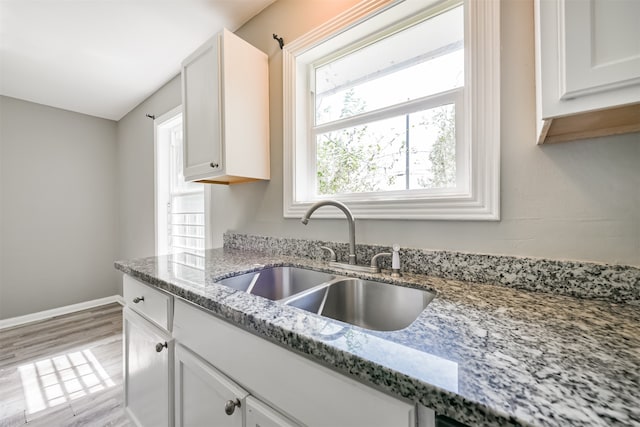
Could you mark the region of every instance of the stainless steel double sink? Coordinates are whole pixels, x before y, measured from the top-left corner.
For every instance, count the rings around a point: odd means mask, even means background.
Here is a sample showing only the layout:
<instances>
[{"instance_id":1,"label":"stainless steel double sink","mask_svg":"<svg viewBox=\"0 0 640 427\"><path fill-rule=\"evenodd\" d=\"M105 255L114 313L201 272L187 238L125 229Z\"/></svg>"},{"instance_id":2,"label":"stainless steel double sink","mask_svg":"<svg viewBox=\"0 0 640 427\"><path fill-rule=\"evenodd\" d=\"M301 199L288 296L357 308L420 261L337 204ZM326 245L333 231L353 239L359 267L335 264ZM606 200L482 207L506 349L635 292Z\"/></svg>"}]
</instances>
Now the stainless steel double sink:
<instances>
[{"instance_id":1,"label":"stainless steel double sink","mask_svg":"<svg viewBox=\"0 0 640 427\"><path fill-rule=\"evenodd\" d=\"M221 284L291 306L368 329L382 331L390 331L404 329L412 323L436 296L432 292L374 281L347 277L295 267L284 267L269 268L220 280Z\"/></svg>"}]
</instances>

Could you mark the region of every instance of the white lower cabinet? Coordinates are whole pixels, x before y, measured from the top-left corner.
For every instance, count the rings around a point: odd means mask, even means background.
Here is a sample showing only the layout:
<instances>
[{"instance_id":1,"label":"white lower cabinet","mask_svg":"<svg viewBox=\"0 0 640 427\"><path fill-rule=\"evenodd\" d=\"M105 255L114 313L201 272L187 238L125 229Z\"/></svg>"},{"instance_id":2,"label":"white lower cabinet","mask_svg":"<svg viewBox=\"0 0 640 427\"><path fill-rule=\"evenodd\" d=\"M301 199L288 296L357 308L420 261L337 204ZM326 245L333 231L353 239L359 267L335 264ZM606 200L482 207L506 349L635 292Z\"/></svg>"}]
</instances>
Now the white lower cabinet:
<instances>
[{"instance_id":1,"label":"white lower cabinet","mask_svg":"<svg viewBox=\"0 0 640 427\"><path fill-rule=\"evenodd\" d=\"M126 289L131 295L145 294L129 300L123 312L124 338L125 411L138 427L202 427L206 426L227 427L361 427L434 427L436 417L432 410L390 396L349 378L271 342L243 330L191 304L168 296L167 312L140 308L132 299L150 301L161 291L145 287ZM158 327L164 322L153 323L130 307L151 318L174 319L167 323L167 329ZM130 280L125 280L125 288L130 287Z\"/></svg>"},{"instance_id":2,"label":"white lower cabinet","mask_svg":"<svg viewBox=\"0 0 640 427\"><path fill-rule=\"evenodd\" d=\"M275 411L275 410L252 396L248 396L246 400L246 427L299 427L299 424L297 424Z\"/></svg>"},{"instance_id":3,"label":"white lower cabinet","mask_svg":"<svg viewBox=\"0 0 640 427\"><path fill-rule=\"evenodd\" d=\"M248 427L294 426L299 425L326 427L376 427L409 427L433 425L433 411L427 410L417 412L415 404L399 400L360 383L245 331L190 304L176 299L174 310L174 323L173 334L176 342L197 354L183 357L185 353L178 347L178 358L189 359L177 362L177 368L186 379L185 370L191 370L187 377L193 377L193 393L215 394L208 380L203 380L207 373L216 372L229 383L229 377L252 395L259 397L260 401L235 392L228 395L207 398L210 407L205 410L223 414L221 407L233 396L239 399ZM178 411L190 416L186 396L177 396ZM177 385L178 394L188 392L187 384ZM195 385L197 376L201 384Z\"/></svg>"},{"instance_id":4,"label":"white lower cabinet","mask_svg":"<svg viewBox=\"0 0 640 427\"><path fill-rule=\"evenodd\" d=\"M124 348L125 410L136 425L141 426L168 427L173 425L172 379L173 353L173 343L169 334L158 328L140 315L125 307L123 316Z\"/></svg>"},{"instance_id":5,"label":"white lower cabinet","mask_svg":"<svg viewBox=\"0 0 640 427\"><path fill-rule=\"evenodd\" d=\"M180 345L176 345L175 354L175 380L176 426L181 427L197 427L209 425L223 427L244 427L244 406L248 393L223 375L214 368Z\"/></svg>"},{"instance_id":6,"label":"white lower cabinet","mask_svg":"<svg viewBox=\"0 0 640 427\"><path fill-rule=\"evenodd\" d=\"M293 427L297 425L254 397L219 371L186 348L178 344L175 349L175 405L176 410L175 423L176 427L200 427L205 426L228 427Z\"/></svg>"}]
</instances>

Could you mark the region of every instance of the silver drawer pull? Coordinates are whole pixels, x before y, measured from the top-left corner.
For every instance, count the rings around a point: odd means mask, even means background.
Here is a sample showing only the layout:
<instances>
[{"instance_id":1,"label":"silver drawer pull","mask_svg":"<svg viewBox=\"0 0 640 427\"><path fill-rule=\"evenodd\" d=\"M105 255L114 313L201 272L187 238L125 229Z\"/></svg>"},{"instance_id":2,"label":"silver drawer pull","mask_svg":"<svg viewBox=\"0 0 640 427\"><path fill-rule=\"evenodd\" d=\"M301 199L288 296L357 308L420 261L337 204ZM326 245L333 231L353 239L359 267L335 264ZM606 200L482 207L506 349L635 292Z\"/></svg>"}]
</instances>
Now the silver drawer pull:
<instances>
[{"instance_id":1,"label":"silver drawer pull","mask_svg":"<svg viewBox=\"0 0 640 427\"><path fill-rule=\"evenodd\" d=\"M162 352L163 348L168 348L168 343L166 342L162 343L157 343L155 347L157 353L158 351L158 353Z\"/></svg>"},{"instance_id":2,"label":"silver drawer pull","mask_svg":"<svg viewBox=\"0 0 640 427\"><path fill-rule=\"evenodd\" d=\"M238 398L234 400L228 400L225 405L225 413L230 416L234 413L236 407L241 407L241 403Z\"/></svg>"},{"instance_id":3,"label":"silver drawer pull","mask_svg":"<svg viewBox=\"0 0 640 427\"><path fill-rule=\"evenodd\" d=\"M144 301L144 297L143 296L141 297L135 297L133 300L134 303L137 304L142 301Z\"/></svg>"}]
</instances>

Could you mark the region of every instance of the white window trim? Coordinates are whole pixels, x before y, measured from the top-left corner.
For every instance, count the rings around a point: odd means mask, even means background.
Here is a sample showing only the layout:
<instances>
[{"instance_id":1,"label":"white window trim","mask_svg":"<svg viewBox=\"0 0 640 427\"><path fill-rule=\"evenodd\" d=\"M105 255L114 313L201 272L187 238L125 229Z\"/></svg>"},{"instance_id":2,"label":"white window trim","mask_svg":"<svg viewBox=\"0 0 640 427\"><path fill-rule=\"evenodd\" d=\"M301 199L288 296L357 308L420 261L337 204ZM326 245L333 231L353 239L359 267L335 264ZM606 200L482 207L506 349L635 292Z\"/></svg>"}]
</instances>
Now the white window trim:
<instances>
[{"instance_id":1,"label":"white window trim","mask_svg":"<svg viewBox=\"0 0 640 427\"><path fill-rule=\"evenodd\" d=\"M471 141L470 169L471 182L467 191L453 195L432 196L425 198L384 199L384 192L361 201L356 197L336 198L345 201L357 218L382 219L499 220L500 156L500 9L498 1L478 1L464 0L465 14L465 61L468 65L469 73L465 72L464 122ZM402 2L401 0L365 0L286 46L283 50L283 128L284 145L283 208L284 218L300 218L314 202L301 202L294 200L296 181L295 171L296 147L296 136L305 137L307 131L299 129L301 118L296 109L296 101L300 96L296 88L299 77L295 59L318 44L337 35L379 13ZM321 209L313 215L323 218L340 218L341 212L331 209Z\"/></svg>"},{"instance_id":2,"label":"white window trim","mask_svg":"<svg viewBox=\"0 0 640 427\"><path fill-rule=\"evenodd\" d=\"M160 154L159 145L159 129L162 125L171 120L183 112L181 105L170 110L158 117L154 119L154 220L155 254L159 256L160 248L160 242L161 238L158 234L158 226L160 219L158 216L161 211L164 216L167 201L166 194L160 194L159 187L158 167ZM205 186L204 193L205 225L205 249L211 248L213 239L212 234L212 226L209 213L209 204L211 199L209 186Z\"/></svg>"}]
</instances>

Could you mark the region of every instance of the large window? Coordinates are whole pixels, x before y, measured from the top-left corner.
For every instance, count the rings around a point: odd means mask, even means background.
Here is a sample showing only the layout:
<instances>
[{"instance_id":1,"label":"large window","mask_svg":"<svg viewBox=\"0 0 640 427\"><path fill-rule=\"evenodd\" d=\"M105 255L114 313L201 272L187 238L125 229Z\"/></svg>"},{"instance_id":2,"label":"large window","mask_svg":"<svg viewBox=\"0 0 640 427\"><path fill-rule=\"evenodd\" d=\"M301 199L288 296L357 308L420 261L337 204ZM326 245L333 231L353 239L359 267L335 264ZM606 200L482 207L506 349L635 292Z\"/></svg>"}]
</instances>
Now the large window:
<instances>
[{"instance_id":1,"label":"large window","mask_svg":"<svg viewBox=\"0 0 640 427\"><path fill-rule=\"evenodd\" d=\"M330 56L311 67L314 103L314 122L312 129L315 147L315 186L312 196L332 196L340 194L375 193L390 191L439 188L455 188L464 184L457 180L456 151L456 123L463 119L461 113L456 120L456 111L460 111L464 81L464 51L463 46L464 28L463 5L408 26L393 34L382 33L379 40L334 59ZM416 40L425 40L416 46Z\"/></svg>"},{"instance_id":2,"label":"large window","mask_svg":"<svg viewBox=\"0 0 640 427\"><path fill-rule=\"evenodd\" d=\"M331 22L285 47L284 57L285 113L285 163L284 216L299 217L312 202L325 198L335 198L347 203L359 218L462 219L498 219L499 147L499 48L497 33L497 2L431 2L370 0L362 2ZM319 216L331 217L336 213L318 211Z\"/></svg>"},{"instance_id":3,"label":"large window","mask_svg":"<svg viewBox=\"0 0 640 427\"><path fill-rule=\"evenodd\" d=\"M157 254L174 254L175 259L182 262L186 265L198 267L204 262L203 257L205 246L205 211L204 188L202 184L186 182L183 175L183 162L182 115L179 108L168 113L156 120L156 228Z\"/></svg>"}]
</instances>

